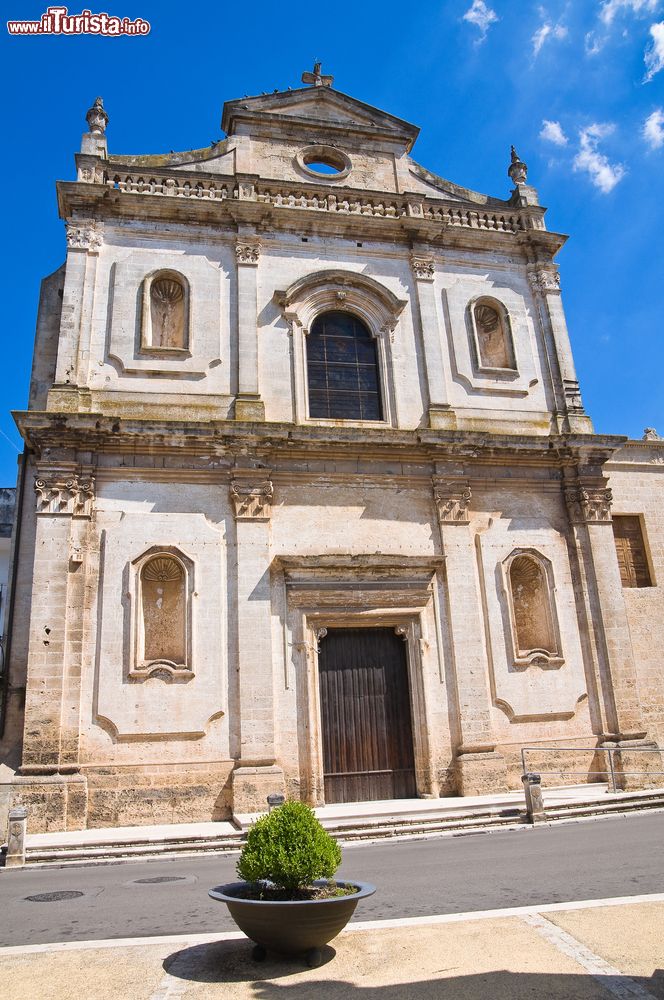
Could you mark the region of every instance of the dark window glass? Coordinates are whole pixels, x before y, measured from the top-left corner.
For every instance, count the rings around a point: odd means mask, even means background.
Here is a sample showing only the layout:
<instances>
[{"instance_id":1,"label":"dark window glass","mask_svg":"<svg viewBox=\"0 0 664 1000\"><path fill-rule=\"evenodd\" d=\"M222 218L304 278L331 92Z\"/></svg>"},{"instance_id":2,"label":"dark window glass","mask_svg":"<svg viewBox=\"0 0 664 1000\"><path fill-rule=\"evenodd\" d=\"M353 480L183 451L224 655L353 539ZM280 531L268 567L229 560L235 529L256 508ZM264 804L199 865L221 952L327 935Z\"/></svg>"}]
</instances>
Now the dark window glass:
<instances>
[{"instance_id":1,"label":"dark window glass","mask_svg":"<svg viewBox=\"0 0 664 1000\"><path fill-rule=\"evenodd\" d=\"M376 344L365 324L350 314L339 312L329 312L316 317L307 339L307 367L310 416L315 418L383 420Z\"/></svg>"}]
</instances>

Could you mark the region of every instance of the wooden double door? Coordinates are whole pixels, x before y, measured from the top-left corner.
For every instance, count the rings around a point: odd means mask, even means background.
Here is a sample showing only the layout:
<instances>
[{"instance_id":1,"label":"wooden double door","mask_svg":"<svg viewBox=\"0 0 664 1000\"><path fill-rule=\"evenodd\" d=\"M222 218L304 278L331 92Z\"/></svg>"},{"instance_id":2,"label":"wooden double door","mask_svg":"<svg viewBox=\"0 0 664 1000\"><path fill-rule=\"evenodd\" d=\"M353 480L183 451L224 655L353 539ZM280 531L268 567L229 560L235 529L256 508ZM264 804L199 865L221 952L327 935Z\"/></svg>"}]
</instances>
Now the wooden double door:
<instances>
[{"instance_id":1,"label":"wooden double door","mask_svg":"<svg viewBox=\"0 0 664 1000\"><path fill-rule=\"evenodd\" d=\"M416 797L416 785L406 643L389 628L330 628L320 642L319 675L325 802L332 803Z\"/></svg>"}]
</instances>

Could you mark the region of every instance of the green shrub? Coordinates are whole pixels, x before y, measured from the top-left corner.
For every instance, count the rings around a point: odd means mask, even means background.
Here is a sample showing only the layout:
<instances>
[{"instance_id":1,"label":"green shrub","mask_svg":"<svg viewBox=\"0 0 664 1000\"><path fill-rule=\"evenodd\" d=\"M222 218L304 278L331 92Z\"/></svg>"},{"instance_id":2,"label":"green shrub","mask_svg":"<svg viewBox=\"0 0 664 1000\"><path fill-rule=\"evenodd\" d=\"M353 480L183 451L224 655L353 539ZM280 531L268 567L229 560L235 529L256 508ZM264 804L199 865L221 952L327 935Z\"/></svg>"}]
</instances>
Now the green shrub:
<instances>
[{"instance_id":1,"label":"green shrub","mask_svg":"<svg viewBox=\"0 0 664 1000\"><path fill-rule=\"evenodd\" d=\"M290 801L274 809L267 815L261 818L250 828L247 840L237 865L237 874L248 882L269 881L285 889L294 890L311 884L317 879L333 877L341 861L341 850L336 840L327 833L316 818L311 808L301 802Z\"/></svg>"}]
</instances>

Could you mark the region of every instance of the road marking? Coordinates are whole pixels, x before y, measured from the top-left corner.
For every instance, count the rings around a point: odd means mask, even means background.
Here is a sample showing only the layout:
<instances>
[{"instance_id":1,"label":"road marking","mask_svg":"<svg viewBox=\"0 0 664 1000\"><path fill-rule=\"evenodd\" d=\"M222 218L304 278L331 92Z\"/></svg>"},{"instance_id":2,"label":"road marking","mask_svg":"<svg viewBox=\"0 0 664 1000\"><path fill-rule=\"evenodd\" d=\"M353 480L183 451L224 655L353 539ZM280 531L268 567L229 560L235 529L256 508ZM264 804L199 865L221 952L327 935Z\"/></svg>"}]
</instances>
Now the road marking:
<instances>
[{"instance_id":1,"label":"road marking","mask_svg":"<svg viewBox=\"0 0 664 1000\"><path fill-rule=\"evenodd\" d=\"M559 951L571 958L580 965L606 990L621 1000L655 1000L654 996L633 980L608 963L567 932L549 920L536 913L521 917L524 922L535 929L541 936Z\"/></svg>"},{"instance_id":2,"label":"road marking","mask_svg":"<svg viewBox=\"0 0 664 1000\"><path fill-rule=\"evenodd\" d=\"M402 928L416 926L536 915L554 912L664 902L664 892L641 895L585 900L478 911L367 921L355 921L347 925L345 932L359 932L367 930ZM134 938L122 938L50 943L22 946L0 947L0 953L3 957L52 952L146 946L194 946L215 941L227 941L244 939L245 935L238 931L188 935L170 935Z\"/></svg>"}]
</instances>

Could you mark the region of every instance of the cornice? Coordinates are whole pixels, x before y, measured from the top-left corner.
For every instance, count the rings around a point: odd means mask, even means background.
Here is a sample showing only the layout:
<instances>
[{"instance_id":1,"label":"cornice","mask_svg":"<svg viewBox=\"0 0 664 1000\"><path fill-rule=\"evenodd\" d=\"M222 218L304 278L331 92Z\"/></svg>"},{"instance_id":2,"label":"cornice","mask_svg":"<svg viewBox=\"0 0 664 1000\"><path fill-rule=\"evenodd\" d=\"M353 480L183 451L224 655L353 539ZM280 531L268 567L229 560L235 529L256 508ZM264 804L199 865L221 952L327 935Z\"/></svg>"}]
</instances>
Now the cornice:
<instances>
[{"instance_id":1,"label":"cornice","mask_svg":"<svg viewBox=\"0 0 664 1000\"><path fill-rule=\"evenodd\" d=\"M355 452L364 458L393 456L405 461L466 464L511 464L523 466L574 467L594 468L603 466L626 441L625 437L601 435L492 435L481 432L423 429L407 430L329 427L283 423L253 423L228 420L212 421L178 421L109 417L96 413L62 413L46 411L22 411L13 414L27 447L42 457L48 448L54 455L66 450L81 452L127 454L217 456L220 461L251 452L263 463L277 462L279 455L312 457L317 455L347 461Z\"/></svg>"},{"instance_id":2,"label":"cornice","mask_svg":"<svg viewBox=\"0 0 664 1000\"><path fill-rule=\"evenodd\" d=\"M57 181L59 214L65 220L78 216L106 219L132 219L232 226L247 224L259 229L305 232L311 230L373 236L379 239L479 246L488 244L506 249L531 243L536 259L539 251L550 257L564 244L566 237L544 230L541 209L515 207L506 202L485 204L412 192L402 194L308 181L297 182L239 174L219 175L170 169L130 168L99 160L91 174L96 181Z\"/></svg>"}]
</instances>

